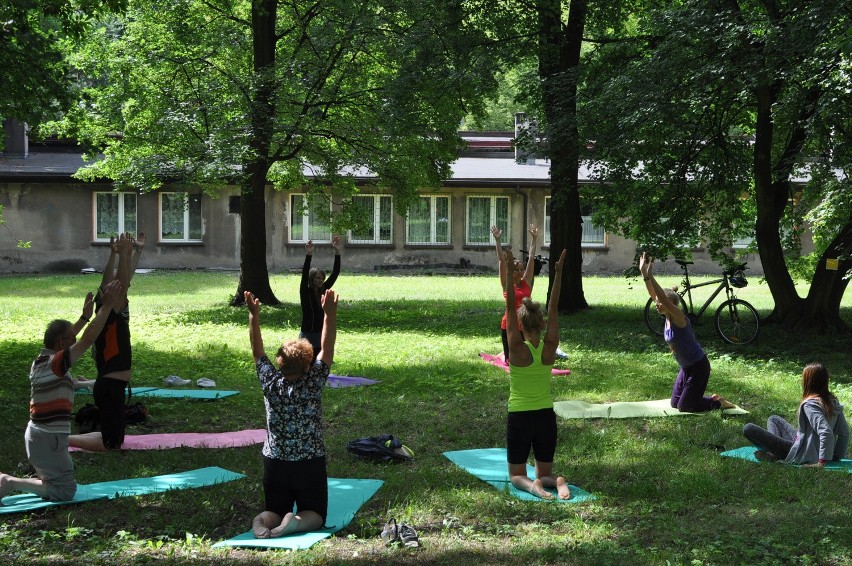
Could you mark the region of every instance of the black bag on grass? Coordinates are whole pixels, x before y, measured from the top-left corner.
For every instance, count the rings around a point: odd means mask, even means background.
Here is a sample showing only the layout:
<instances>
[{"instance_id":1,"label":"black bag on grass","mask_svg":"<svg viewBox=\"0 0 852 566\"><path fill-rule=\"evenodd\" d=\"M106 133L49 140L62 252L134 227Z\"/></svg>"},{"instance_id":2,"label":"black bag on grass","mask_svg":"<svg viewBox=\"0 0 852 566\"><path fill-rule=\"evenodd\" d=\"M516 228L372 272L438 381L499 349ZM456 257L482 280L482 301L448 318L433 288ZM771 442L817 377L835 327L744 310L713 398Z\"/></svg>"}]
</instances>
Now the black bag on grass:
<instances>
[{"instance_id":1,"label":"black bag on grass","mask_svg":"<svg viewBox=\"0 0 852 566\"><path fill-rule=\"evenodd\" d=\"M413 452L399 440L388 434L374 437L365 437L350 441L347 445L347 450L352 454L358 457L369 460L386 462L395 461L409 461L413 459Z\"/></svg>"},{"instance_id":2,"label":"black bag on grass","mask_svg":"<svg viewBox=\"0 0 852 566\"><path fill-rule=\"evenodd\" d=\"M75 415L75 421L78 426L79 434L85 434L91 432L95 432L100 430L100 414L98 408L94 405L90 403L86 403L84 407L80 408Z\"/></svg>"}]
</instances>

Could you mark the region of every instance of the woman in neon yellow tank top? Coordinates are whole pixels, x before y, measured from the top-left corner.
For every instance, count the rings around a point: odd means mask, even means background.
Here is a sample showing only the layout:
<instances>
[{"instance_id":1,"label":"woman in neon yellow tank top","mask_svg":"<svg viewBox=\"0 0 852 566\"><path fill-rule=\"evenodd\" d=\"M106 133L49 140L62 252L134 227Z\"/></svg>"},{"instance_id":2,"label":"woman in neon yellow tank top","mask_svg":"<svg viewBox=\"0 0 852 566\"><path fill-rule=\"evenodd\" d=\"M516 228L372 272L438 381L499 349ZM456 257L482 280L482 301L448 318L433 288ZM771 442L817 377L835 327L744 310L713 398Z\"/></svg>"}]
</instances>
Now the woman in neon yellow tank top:
<instances>
[{"instance_id":1,"label":"woman in neon yellow tank top","mask_svg":"<svg viewBox=\"0 0 852 566\"><path fill-rule=\"evenodd\" d=\"M553 498L548 489L556 489L560 499L570 499L570 490L564 478L552 473L557 435L556 419L550 392L551 371L559 342L558 307L563 265L566 253L563 249L555 268L555 274L549 302L547 321L543 317L540 304L527 297L516 311L515 295L511 287L515 268L511 252L506 252L506 290L507 335L509 346L510 390L507 423L507 456L509 473L513 486L545 499ZM527 475L526 465L529 455L531 447L535 460L536 480L531 480ZM523 334L518 329L519 318Z\"/></svg>"}]
</instances>

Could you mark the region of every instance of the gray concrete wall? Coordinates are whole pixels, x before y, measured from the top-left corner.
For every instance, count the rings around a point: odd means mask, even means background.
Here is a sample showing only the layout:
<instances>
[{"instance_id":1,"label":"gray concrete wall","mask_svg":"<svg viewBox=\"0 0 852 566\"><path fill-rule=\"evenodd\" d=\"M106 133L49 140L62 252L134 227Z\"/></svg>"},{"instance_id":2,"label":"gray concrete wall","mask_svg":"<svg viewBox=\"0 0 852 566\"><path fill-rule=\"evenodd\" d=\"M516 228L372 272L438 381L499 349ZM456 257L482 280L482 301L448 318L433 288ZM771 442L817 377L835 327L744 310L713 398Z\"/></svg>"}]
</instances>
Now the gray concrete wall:
<instances>
[{"instance_id":1,"label":"gray concrete wall","mask_svg":"<svg viewBox=\"0 0 852 566\"><path fill-rule=\"evenodd\" d=\"M93 216L93 192L111 190L108 184L70 183L7 183L0 183L0 202L4 207L5 226L0 226L0 273L27 272L78 271L85 267L101 268L107 256L107 244L94 241ZM530 246L526 227L530 222L544 227L544 202L548 188L479 188L451 187L439 192L451 196L451 246L413 246L405 244L405 219L394 214L393 245L348 244L342 235L344 263L347 270L366 272L400 269L440 269L463 264L476 271L495 270L496 262L493 246L465 246L466 197L470 195L508 195L513 213L511 234L502 239L515 253ZM229 197L240 194L237 187L228 187L216 198L205 196L202 201L203 243L172 243L159 241L159 196L156 192L137 196L137 229L146 233L148 242L139 267L173 269L239 269L240 215L229 211ZM304 257L304 244L289 242L289 194L271 188L267 188L267 264L271 272L300 270ZM593 275L620 274L634 263L635 243L608 233L604 246L584 248L584 272ZM719 273L719 268L704 251L695 251L694 273ZM333 253L329 245L317 245L314 262L320 266L331 267ZM680 273L679 267L670 261L657 264L657 273ZM746 257L752 275L762 274L758 257L754 254ZM32 242L30 249L17 249L17 239ZM550 249L540 246L538 252L548 257Z\"/></svg>"}]
</instances>

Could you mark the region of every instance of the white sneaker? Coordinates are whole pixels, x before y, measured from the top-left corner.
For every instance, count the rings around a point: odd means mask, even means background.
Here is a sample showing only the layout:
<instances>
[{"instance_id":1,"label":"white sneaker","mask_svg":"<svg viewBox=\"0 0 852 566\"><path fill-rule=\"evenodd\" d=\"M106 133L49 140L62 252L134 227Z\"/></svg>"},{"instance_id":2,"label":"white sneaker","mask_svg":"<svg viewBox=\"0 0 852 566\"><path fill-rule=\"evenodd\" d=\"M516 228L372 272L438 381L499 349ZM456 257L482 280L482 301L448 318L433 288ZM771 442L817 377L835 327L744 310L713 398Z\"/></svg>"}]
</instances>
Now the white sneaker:
<instances>
[{"instance_id":1,"label":"white sneaker","mask_svg":"<svg viewBox=\"0 0 852 566\"><path fill-rule=\"evenodd\" d=\"M205 388L209 388L216 387L216 382L211 379L207 378L201 378L196 381L196 382L198 386Z\"/></svg>"},{"instance_id":2,"label":"white sneaker","mask_svg":"<svg viewBox=\"0 0 852 566\"><path fill-rule=\"evenodd\" d=\"M557 347L556 352L556 357L560 359L566 359L569 357L568 354L561 350L561 348Z\"/></svg>"},{"instance_id":3,"label":"white sneaker","mask_svg":"<svg viewBox=\"0 0 852 566\"><path fill-rule=\"evenodd\" d=\"M164 379L164 383L168 386L183 386L188 385L192 382L189 380L183 379L178 376L174 375L170 375Z\"/></svg>"}]
</instances>

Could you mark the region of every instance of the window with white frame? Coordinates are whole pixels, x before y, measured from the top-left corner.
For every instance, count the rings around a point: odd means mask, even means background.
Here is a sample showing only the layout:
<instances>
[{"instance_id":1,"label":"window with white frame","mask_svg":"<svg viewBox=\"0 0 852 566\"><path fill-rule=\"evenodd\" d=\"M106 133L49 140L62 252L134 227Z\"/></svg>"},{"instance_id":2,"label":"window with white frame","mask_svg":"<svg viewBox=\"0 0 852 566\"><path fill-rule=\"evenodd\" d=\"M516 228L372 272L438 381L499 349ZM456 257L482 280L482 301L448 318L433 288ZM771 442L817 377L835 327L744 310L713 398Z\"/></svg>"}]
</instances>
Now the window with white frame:
<instances>
[{"instance_id":1,"label":"window with white frame","mask_svg":"<svg viewBox=\"0 0 852 566\"><path fill-rule=\"evenodd\" d=\"M406 223L406 243L418 245L441 245L450 243L450 200L448 196L431 195L419 197L409 208Z\"/></svg>"},{"instance_id":2,"label":"window with white frame","mask_svg":"<svg viewBox=\"0 0 852 566\"><path fill-rule=\"evenodd\" d=\"M160 240L164 242L195 242L202 241L202 222L201 195L182 192L163 192L159 194L160 208Z\"/></svg>"},{"instance_id":3,"label":"window with white frame","mask_svg":"<svg viewBox=\"0 0 852 566\"><path fill-rule=\"evenodd\" d=\"M137 193L125 192L94 192L94 241L109 241L110 237L114 237L122 233L128 232L135 236L137 228Z\"/></svg>"},{"instance_id":4,"label":"window with white frame","mask_svg":"<svg viewBox=\"0 0 852 566\"><path fill-rule=\"evenodd\" d=\"M364 243L387 244L392 243L392 234L393 214L392 197L388 195L358 195L352 198L353 204L362 210L367 219L367 223L362 227L349 231L349 243Z\"/></svg>"},{"instance_id":5,"label":"window with white frame","mask_svg":"<svg viewBox=\"0 0 852 566\"><path fill-rule=\"evenodd\" d=\"M290 194L290 242L306 242L310 240L316 243L327 243L331 241L331 229L330 222L331 202L326 203L320 200L312 201L307 194Z\"/></svg>"},{"instance_id":6,"label":"window with white frame","mask_svg":"<svg viewBox=\"0 0 852 566\"><path fill-rule=\"evenodd\" d=\"M601 227L595 226L592 220L592 210L588 207L582 207L581 212L582 228L581 245L586 246L601 246L605 244L605 230ZM545 197L545 216L544 239L544 245L550 245L551 241L551 214L552 210L551 197Z\"/></svg>"},{"instance_id":7,"label":"window with white frame","mask_svg":"<svg viewBox=\"0 0 852 566\"><path fill-rule=\"evenodd\" d=\"M509 197L498 196L468 196L467 201L466 232L466 245L487 245L495 243L491 232L491 227L496 225L506 235L510 234Z\"/></svg>"}]
</instances>

